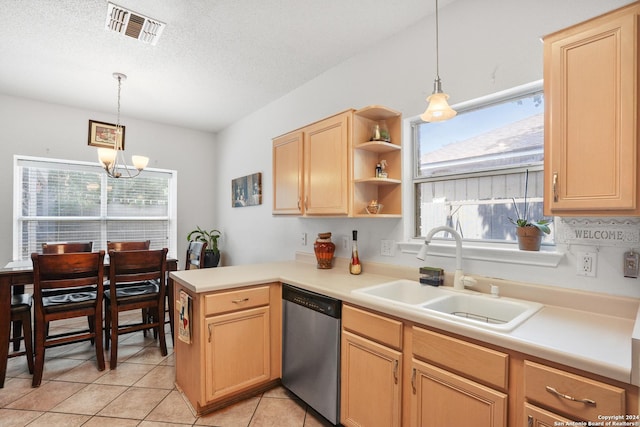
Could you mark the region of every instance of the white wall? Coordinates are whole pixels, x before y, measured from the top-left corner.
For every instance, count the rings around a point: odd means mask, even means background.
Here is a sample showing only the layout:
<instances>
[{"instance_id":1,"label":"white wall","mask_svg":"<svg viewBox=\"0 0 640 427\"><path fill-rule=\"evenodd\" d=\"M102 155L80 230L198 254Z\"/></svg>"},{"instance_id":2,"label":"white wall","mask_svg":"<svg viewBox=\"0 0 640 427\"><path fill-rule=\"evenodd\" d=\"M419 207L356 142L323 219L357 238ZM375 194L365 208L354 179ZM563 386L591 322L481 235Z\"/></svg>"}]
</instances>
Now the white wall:
<instances>
[{"instance_id":1,"label":"white wall","mask_svg":"<svg viewBox=\"0 0 640 427\"><path fill-rule=\"evenodd\" d=\"M0 210L0 233L3 243L0 247L0 265L12 260L12 226L13 158L15 154L50 158L97 162L96 148L87 145L88 120L95 120L113 123L116 115L76 109L19 98L0 95L0 180L0 200L4 200L4 208ZM177 170L178 182L177 235L178 245L176 257L184 260L187 233L197 225L209 228L214 225L215 188L213 184L215 156L215 138L213 134L122 117L120 122L126 126L125 152L130 160L130 154L140 154L150 157L149 167Z\"/></svg>"},{"instance_id":2,"label":"white wall","mask_svg":"<svg viewBox=\"0 0 640 427\"><path fill-rule=\"evenodd\" d=\"M409 28L376 48L363 52L233 125L218 135L219 159L215 182L217 226L225 233L222 243L224 264L239 264L292 259L296 251L313 252L312 243L318 232L331 231L338 246L337 256L347 256L349 251L341 247L342 236L349 236L352 229L359 229L361 257L366 261L386 262L418 267L423 264L412 255L398 253L394 258L379 256L380 239L407 240L403 220L385 219L314 219L272 216L272 173L271 138L348 108L359 108L372 104L386 105L402 112L405 118L419 115L426 107L425 98L431 93L435 74L435 46L432 16L418 25ZM629 0L543 0L535 1L513 0L458 0L440 10L440 71L445 91L449 93L454 104L537 80L542 78L542 36L629 3ZM568 253L557 268L511 265L478 261L462 263L467 273L616 294L640 297L640 281L622 278L622 249L602 248L599 254L598 278L578 278L575 273L575 254ZM263 204L255 207L231 208L231 178L263 172ZM454 260L430 257L426 263L452 269ZM300 235L308 232L309 242L305 247L300 244ZM405 212L405 221L409 221L411 212ZM560 244L559 251L568 249ZM290 65L295 67L295 57Z\"/></svg>"}]
</instances>

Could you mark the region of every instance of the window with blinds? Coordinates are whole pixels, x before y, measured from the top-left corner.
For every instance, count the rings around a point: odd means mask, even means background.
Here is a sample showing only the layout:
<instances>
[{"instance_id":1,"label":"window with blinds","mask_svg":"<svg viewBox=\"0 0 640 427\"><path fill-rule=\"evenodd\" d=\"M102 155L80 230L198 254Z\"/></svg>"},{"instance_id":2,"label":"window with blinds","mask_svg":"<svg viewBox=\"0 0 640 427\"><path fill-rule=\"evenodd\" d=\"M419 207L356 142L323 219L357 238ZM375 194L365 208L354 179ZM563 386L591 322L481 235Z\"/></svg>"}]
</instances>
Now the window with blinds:
<instances>
[{"instance_id":1,"label":"window with blinds","mask_svg":"<svg viewBox=\"0 0 640 427\"><path fill-rule=\"evenodd\" d=\"M527 188L526 201L531 220L541 220L543 214L544 100L540 82L496 94L456 106L459 115L448 121L429 123L418 121L412 123L414 153L415 235L423 238L432 227L446 225L455 228L466 240L499 241L516 241L516 229L508 218L517 218L516 207L523 213L525 198L525 184ZM553 233L545 235L542 243L553 243Z\"/></svg>"},{"instance_id":2,"label":"window with blinds","mask_svg":"<svg viewBox=\"0 0 640 427\"><path fill-rule=\"evenodd\" d=\"M43 242L93 241L94 250L106 249L106 241L131 240L150 240L152 249L175 246L175 227L171 227L175 220L175 171L147 170L134 179L119 179L109 178L98 164L85 163L16 156L14 164L15 178L15 199L14 260L27 260L32 252L40 252Z\"/></svg>"}]
</instances>

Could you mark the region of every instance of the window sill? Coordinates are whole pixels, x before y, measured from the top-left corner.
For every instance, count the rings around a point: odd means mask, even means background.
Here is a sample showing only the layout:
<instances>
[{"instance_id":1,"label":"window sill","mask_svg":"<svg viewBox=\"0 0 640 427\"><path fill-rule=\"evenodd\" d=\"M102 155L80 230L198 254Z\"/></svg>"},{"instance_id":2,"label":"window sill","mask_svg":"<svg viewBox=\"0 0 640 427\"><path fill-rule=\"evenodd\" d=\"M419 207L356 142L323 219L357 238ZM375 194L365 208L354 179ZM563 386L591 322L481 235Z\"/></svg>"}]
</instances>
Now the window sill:
<instances>
[{"instance_id":1,"label":"window sill","mask_svg":"<svg viewBox=\"0 0 640 427\"><path fill-rule=\"evenodd\" d=\"M464 242L462 246L462 258L475 260L549 267L557 267L564 256L564 252L558 252L552 247L542 247L540 251L525 251L519 250L515 244L495 244L491 245L471 242ZM455 245L453 242L439 241L432 241L429 245L428 256L434 256L455 258ZM397 243L403 253L416 255L421 247L425 242L421 240L416 240L412 241Z\"/></svg>"}]
</instances>

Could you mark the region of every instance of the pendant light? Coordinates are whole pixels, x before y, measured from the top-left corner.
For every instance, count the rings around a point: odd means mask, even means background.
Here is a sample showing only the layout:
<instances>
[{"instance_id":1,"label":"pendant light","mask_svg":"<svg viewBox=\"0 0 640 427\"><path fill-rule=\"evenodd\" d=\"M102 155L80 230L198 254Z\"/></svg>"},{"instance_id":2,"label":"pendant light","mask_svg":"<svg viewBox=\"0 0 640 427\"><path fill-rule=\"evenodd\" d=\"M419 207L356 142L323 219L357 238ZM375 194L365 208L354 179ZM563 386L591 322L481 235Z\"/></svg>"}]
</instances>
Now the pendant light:
<instances>
[{"instance_id":1,"label":"pendant light","mask_svg":"<svg viewBox=\"0 0 640 427\"><path fill-rule=\"evenodd\" d=\"M98 154L99 160L108 176L115 178L133 178L139 175L142 170L146 167L149 161L148 157L136 155L132 156L133 167L138 171L133 173L131 167L127 166L124 158L122 136L122 127L120 124L120 113L121 85L123 80L126 80L127 76L121 73L116 72L112 75L118 82L117 113L117 120L115 132L115 141L114 148L98 148Z\"/></svg>"},{"instance_id":2,"label":"pendant light","mask_svg":"<svg viewBox=\"0 0 640 427\"><path fill-rule=\"evenodd\" d=\"M444 121L454 117L458 113L450 107L447 101L450 96L442 91L441 80L439 74L439 48L438 5L438 0L435 1L436 33L436 78L434 82L434 89L432 94L427 98L428 106L425 112L420 117L423 121L432 122Z\"/></svg>"}]
</instances>

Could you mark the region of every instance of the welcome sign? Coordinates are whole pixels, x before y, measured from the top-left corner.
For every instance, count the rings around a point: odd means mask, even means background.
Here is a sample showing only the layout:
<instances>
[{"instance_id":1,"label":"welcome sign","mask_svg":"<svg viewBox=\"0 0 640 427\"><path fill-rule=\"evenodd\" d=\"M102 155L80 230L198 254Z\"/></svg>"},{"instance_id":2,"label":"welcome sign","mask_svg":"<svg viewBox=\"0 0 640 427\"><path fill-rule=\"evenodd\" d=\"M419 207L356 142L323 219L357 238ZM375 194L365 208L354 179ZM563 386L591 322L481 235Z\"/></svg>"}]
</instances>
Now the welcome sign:
<instances>
[{"instance_id":1,"label":"welcome sign","mask_svg":"<svg viewBox=\"0 0 640 427\"><path fill-rule=\"evenodd\" d=\"M564 223L564 239L566 243L587 244L606 246L621 246L625 247L632 246L636 246L640 241L640 225L629 223L628 224L612 223L598 221L594 223L580 224Z\"/></svg>"}]
</instances>

